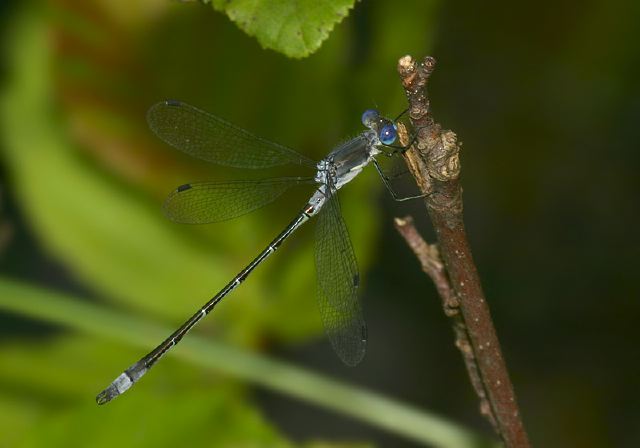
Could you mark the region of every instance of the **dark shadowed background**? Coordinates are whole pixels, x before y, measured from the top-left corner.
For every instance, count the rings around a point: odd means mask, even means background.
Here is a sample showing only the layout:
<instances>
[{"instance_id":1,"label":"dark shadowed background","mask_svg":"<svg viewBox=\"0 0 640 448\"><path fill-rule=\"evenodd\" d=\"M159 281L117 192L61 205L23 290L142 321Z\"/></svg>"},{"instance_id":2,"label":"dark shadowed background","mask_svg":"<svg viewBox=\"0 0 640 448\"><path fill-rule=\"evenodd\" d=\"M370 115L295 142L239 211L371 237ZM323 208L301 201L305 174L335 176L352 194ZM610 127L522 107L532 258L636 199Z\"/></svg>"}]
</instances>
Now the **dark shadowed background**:
<instances>
[{"instance_id":1,"label":"dark shadowed background","mask_svg":"<svg viewBox=\"0 0 640 448\"><path fill-rule=\"evenodd\" d=\"M0 106L0 295L4 304L15 300L9 291L55 291L71 298L171 327L178 325L260 251L304 204L306 192L293 193L270 207L235 221L201 227L175 225L163 218L161 200L177 185L192 180L241 178L246 173L209 166L183 155L156 140L145 125L147 107L168 97L183 100L317 159L342 140L361 131L360 112L373 106L392 116L407 107L395 68L399 57L433 55L439 62L428 89L436 119L463 141L462 168L466 226L531 441L537 447L639 447L640 392L638 242L640 83L640 7L633 2L484 2L362 1L335 29L317 53L298 61L261 47L210 6L149 0L143 2L58 0L0 4L3 49ZM98 337L4 305L0 310L0 446L195 446L312 446L310 441L361 442L381 446L419 446L402 438L315 405L170 357L110 408L98 408L93 401L96 393L147 350L115 338ZM434 239L421 201L396 205L372 171L341 190L342 206L357 253L363 282L362 299L369 327L367 358L356 368L343 367L324 338L314 302L313 225L299 232L201 325L199 334L363 386L432 412L489 437L492 431L477 411L477 403L434 289L393 227L392 217L413 214L425 236Z\"/></svg>"}]
</instances>

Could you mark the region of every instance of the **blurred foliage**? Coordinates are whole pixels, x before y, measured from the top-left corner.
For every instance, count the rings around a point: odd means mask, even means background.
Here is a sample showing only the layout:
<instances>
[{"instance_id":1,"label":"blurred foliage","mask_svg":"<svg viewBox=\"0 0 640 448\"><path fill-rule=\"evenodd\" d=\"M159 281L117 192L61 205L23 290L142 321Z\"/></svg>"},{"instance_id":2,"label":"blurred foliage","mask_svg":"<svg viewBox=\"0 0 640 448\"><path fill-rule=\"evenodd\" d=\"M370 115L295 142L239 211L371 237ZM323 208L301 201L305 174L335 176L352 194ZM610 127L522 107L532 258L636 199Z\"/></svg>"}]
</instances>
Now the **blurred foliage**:
<instances>
[{"instance_id":1,"label":"blurred foliage","mask_svg":"<svg viewBox=\"0 0 640 448\"><path fill-rule=\"evenodd\" d=\"M15 447L107 447L116 445L131 446L174 446L184 444L191 446L242 447L275 447L316 446L312 444L299 445L288 442L258 416L257 412L241 402L237 389L213 387L209 393L204 394L196 388L206 387L189 368L170 369L172 363L167 363L171 374L182 372L184 381L191 376L190 387L180 387L168 407L165 395L152 392L163 389L156 379L149 382L150 388L132 396L130 400L111 406L98 407L89 398L96 392L94 379L101 371L116 368L115 364L103 362L104 358L118 355L112 344L102 344L90 339L83 341L62 339L51 345L34 344L30 346L7 347L0 354L0 377L5 387L0 394L0 446ZM326 444L325 446L363 447L363 444ZM137 356L134 350L125 350L127 356Z\"/></svg>"},{"instance_id":2,"label":"blurred foliage","mask_svg":"<svg viewBox=\"0 0 640 448\"><path fill-rule=\"evenodd\" d=\"M217 340L190 335L169 357L187 362L165 361L165 374L185 380L174 387L159 375L144 377L146 395L158 400L158 404L170 401L172 396L212 388L245 397L240 381L246 381L361 420L378 427L390 429L410 439L444 448L491 447L490 442L458 425L430 413L396 401L352 384L347 384L293 365L233 347ZM120 350L113 343L150 349L171 329L90 303L55 292L0 278L0 308L57 324L82 333L86 338L61 338L54 344L38 342L8 348L0 353L0 384L9 385L13 391L26 391L29 399L36 397L53 406L61 404L85 404L95 377L105 371L118 369L116 353ZM120 399L107 406L89 408L98 420L101 408L125 406L130 413L132 404L126 399ZM188 365L202 367L234 378L234 382L198 372ZM111 340L110 344L87 341L87 337ZM137 413L144 413L144 409L152 400L140 404ZM54 370L51 365L62 366ZM43 377L42 371L51 373Z\"/></svg>"},{"instance_id":3,"label":"blurred foliage","mask_svg":"<svg viewBox=\"0 0 640 448\"><path fill-rule=\"evenodd\" d=\"M229 223L198 227L175 225L162 217L158 206L168 190L189 180L238 178L247 174L226 170L209 174L201 162L190 159L154 139L143 121L146 108L161 98L176 97L217 112L247 128L268 137L306 148L318 159L346 134L358 130L358 121L348 117L353 99L369 91L384 91L379 77L346 75L354 68L328 62L349 53L345 32L336 33L335 42L304 64L292 63L262 52L221 19L213 28L210 23L218 17L195 5L176 5L159 0L123 13L126 2L52 2L45 11L39 6L30 7L13 21L7 41L12 74L8 81L2 105L6 160L14 194L43 245L101 297L160 317L178 319L197 306L244 265L297 210L285 203ZM283 254L264 266L217 311L217 321L204 323L221 335L250 345L266 332L277 339L295 341L319 332L320 324L308 286L313 283L312 239L302 236L286 246ZM368 199L376 192L370 177L344 190L346 219L357 232L351 233L361 267L365 271L377 227L376 211ZM401 104L401 90L379 98L379 102ZM186 51L204 40L211 43L196 51ZM247 59L261 71L248 70ZM396 54L390 50L386 58L391 61ZM303 205L305 193L296 196ZM391 68L386 78L395 76Z\"/></svg>"}]
</instances>

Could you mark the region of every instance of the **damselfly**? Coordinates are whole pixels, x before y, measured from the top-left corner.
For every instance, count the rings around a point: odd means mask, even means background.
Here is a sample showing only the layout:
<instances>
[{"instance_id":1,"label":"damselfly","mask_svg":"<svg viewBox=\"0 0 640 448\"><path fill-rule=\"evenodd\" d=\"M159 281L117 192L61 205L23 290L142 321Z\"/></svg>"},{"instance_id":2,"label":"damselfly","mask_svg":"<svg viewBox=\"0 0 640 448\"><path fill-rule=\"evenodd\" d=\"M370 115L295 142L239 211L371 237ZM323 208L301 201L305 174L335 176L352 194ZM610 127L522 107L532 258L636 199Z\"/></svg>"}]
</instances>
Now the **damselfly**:
<instances>
[{"instance_id":1,"label":"damselfly","mask_svg":"<svg viewBox=\"0 0 640 448\"><path fill-rule=\"evenodd\" d=\"M95 398L98 404L104 404L128 390L136 382L226 296L243 282L252 271L270 255L297 229L310 218L317 216L315 256L317 275L318 305L326 333L335 351L345 364L352 366L358 364L366 353L367 331L357 294L359 278L355 255L340 208L336 192L360 173L368 163L372 162L396 200L402 200L392 190L375 157L380 154L392 155L399 148L392 146L397 135L396 121L383 117L375 110L366 110L362 116L362 123L367 129L359 135L333 149L326 158L316 162L286 147L258 137L221 119L182 102L166 101L154 105L148 112L148 121L151 129L165 142L186 153L209 162L230 167L257 169L289 164L295 164L315 170L315 177L284 177L246 181L190 183L180 186L169 195L164 205L167 216L174 221L185 223L211 223L234 218L269 204L291 187L304 184L315 185L315 191L299 213L281 233L250 263L197 312L156 348L126 370Z\"/></svg>"}]
</instances>

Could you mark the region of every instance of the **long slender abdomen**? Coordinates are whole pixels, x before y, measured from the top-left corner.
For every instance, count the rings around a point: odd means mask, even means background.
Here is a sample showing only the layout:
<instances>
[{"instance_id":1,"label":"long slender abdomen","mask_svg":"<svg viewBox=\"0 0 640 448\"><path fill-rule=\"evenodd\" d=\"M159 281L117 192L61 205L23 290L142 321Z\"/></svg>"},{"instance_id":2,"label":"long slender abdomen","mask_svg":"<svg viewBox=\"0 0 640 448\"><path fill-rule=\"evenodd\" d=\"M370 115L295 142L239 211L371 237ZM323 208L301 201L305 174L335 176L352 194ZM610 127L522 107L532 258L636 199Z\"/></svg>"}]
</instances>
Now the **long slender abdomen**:
<instances>
[{"instance_id":1,"label":"long slender abdomen","mask_svg":"<svg viewBox=\"0 0 640 448\"><path fill-rule=\"evenodd\" d=\"M173 347L226 296L237 287L250 275L252 271L270 255L299 227L317 212L325 200L316 201L318 190L309 202L301 212L263 251L197 312L165 340L148 354L122 373L106 388L96 397L96 401L100 406L110 401L126 391L151 369L153 365Z\"/></svg>"}]
</instances>

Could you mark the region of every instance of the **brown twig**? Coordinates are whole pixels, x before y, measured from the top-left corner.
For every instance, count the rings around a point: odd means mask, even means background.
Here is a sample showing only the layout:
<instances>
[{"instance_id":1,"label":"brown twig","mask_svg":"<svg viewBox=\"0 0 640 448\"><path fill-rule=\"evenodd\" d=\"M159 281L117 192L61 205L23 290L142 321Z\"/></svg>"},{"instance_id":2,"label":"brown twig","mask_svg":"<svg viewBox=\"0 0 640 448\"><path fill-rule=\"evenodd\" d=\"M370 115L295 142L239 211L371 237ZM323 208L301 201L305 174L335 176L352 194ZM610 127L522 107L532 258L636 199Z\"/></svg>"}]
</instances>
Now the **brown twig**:
<instances>
[{"instance_id":1,"label":"brown twig","mask_svg":"<svg viewBox=\"0 0 640 448\"><path fill-rule=\"evenodd\" d=\"M518 448L530 446L520 415L514 392L476 269L467 240L463 220L462 190L458 180L460 172L459 152L461 147L454 132L441 129L431 115L429 101L426 95L427 81L435 66L435 58L427 57L420 63L416 63L409 55L399 59L398 69L409 103L409 115L417 136L416 142L405 154L405 159L421 191L426 194L425 201L428 213L435 229L443 265L434 246L428 246L409 222L401 223L399 230L420 260L425 271L432 278L443 301L445 311L452 319L457 344L463 355L471 381L480 399L481 413L487 417L508 448ZM400 132L402 145L408 144L409 140L401 127Z\"/></svg>"},{"instance_id":2,"label":"brown twig","mask_svg":"<svg viewBox=\"0 0 640 448\"><path fill-rule=\"evenodd\" d=\"M480 411L491 423L497 432L497 425L487 398L486 391L478 370L477 360L471 346L466 326L459 309L460 305L454 291L449 282L445 268L436 244L430 245L424 240L415 227L411 215L403 218L395 218L394 223L397 230L405 240L420 262L422 269L433 281L442 300L443 310L446 316L450 318L455 337L455 345L461 352L470 379L473 387L480 400Z\"/></svg>"}]
</instances>

